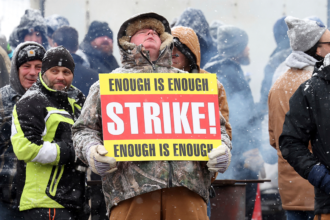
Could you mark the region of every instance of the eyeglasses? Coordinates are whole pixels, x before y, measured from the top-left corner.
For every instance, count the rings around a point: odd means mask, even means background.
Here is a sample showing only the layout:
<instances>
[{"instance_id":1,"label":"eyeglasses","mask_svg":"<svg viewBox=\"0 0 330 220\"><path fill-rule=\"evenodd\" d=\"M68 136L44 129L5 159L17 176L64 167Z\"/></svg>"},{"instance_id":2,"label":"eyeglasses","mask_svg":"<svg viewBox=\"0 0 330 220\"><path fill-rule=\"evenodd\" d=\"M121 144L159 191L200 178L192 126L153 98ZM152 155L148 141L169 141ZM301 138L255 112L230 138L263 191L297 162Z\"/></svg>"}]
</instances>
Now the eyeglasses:
<instances>
[{"instance_id":1,"label":"eyeglasses","mask_svg":"<svg viewBox=\"0 0 330 220\"><path fill-rule=\"evenodd\" d=\"M316 44L330 44L330 42L319 42Z\"/></svg>"}]
</instances>

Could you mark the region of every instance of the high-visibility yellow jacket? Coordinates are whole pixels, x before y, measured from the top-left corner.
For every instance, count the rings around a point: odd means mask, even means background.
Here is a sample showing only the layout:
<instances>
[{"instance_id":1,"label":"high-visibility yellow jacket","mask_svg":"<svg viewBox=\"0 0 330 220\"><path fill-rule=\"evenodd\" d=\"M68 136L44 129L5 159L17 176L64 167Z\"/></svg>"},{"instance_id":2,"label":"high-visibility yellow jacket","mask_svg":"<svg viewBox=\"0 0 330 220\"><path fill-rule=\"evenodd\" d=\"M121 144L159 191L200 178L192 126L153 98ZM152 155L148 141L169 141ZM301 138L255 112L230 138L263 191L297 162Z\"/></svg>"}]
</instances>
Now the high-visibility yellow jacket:
<instances>
[{"instance_id":1,"label":"high-visibility yellow jacket","mask_svg":"<svg viewBox=\"0 0 330 220\"><path fill-rule=\"evenodd\" d=\"M20 211L36 208L81 208L84 202L85 178L85 173L78 170L79 161L76 162L75 152L72 145L71 134L71 127L75 120L80 114L80 110L86 97L77 89L72 87L66 92L57 91L49 88L44 82L40 73L39 79L25 94L16 105L13 110L12 131L11 141L12 141L14 152L20 161L18 166L18 193L21 194L20 201Z\"/></svg>"}]
</instances>

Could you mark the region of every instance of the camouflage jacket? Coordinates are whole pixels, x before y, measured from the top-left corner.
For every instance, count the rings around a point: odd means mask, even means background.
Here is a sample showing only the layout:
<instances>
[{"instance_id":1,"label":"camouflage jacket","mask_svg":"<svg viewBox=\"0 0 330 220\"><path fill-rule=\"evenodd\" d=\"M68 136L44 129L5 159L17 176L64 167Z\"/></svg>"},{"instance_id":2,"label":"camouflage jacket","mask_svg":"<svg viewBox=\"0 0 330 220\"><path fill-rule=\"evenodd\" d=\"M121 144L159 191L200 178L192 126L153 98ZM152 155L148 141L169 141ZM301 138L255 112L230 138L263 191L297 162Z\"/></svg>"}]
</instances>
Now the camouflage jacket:
<instances>
[{"instance_id":1,"label":"camouflage jacket","mask_svg":"<svg viewBox=\"0 0 330 220\"><path fill-rule=\"evenodd\" d=\"M118 162L117 165L118 170L112 173L102 177L102 184L108 211L115 205L122 201L136 196L142 194L165 188L183 186L197 193L207 202L209 198L209 189L214 173L210 173L205 162L191 161L151 161L147 162ZM76 154L79 158L87 163L86 150L93 145L103 144L102 124L99 82L96 82L91 88L81 114L73 127L73 138ZM121 51L123 67L115 70L111 73L183 73L182 71L171 67L172 63L171 58L171 48L166 47L160 54L157 62L152 62L148 59L148 55L141 46L137 46L131 54ZM221 129L224 142L231 147L230 139L226 133L224 117L222 117Z\"/></svg>"}]
</instances>

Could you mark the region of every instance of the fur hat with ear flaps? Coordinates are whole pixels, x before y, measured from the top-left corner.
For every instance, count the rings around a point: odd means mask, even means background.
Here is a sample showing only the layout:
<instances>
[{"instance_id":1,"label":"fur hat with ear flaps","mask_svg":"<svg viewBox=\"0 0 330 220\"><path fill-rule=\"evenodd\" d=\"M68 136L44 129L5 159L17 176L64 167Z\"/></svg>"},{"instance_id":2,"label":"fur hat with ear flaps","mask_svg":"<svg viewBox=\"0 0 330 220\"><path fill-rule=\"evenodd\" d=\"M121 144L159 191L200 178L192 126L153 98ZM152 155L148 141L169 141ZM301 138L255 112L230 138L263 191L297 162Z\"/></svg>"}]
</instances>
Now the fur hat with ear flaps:
<instances>
[{"instance_id":1,"label":"fur hat with ear flaps","mask_svg":"<svg viewBox=\"0 0 330 220\"><path fill-rule=\"evenodd\" d=\"M171 32L170 26L167 20L162 16L155 13L143 13L145 14L140 14L129 19L123 23L119 30L117 40L118 38L118 44L124 51L133 50L137 45L130 42L131 37L138 31L140 30L149 28L155 30L159 34L161 42L160 50L163 50L167 46L171 46L173 39Z\"/></svg>"}]
</instances>

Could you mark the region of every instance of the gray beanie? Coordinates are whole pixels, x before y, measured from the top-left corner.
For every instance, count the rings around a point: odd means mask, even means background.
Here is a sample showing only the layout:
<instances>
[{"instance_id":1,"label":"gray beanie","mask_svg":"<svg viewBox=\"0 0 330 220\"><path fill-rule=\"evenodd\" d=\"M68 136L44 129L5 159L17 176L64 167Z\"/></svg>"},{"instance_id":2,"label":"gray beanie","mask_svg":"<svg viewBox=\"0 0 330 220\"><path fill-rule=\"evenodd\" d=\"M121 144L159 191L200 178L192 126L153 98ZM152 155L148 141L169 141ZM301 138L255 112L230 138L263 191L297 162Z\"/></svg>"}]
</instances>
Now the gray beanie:
<instances>
[{"instance_id":1,"label":"gray beanie","mask_svg":"<svg viewBox=\"0 0 330 220\"><path fill-rule=\"evenodd\" d=\"M247 33L243 30L237 27L230 25L223 25L218 28L217 36L217 40L218 46L217 44L218 51L222 56L230 58L235 57L239 55L243 52L246 47L248 43L248 37Z\"/></svg>"},{"instance_id":2,"label":"gray beanie","mask_svg":"<svg viewBox=\"0 0 330 220\"><path fill-rule=\"evenodd\" d=\"M290 45L293 51L300 51L305 52L312 48L315 44L319 41L323 34L327 29L324 25L319 22L313 20L303 19L299 19L291 16L287 16L289 17L286 17L285 21L288 27L288 34L290 42Z\"/></svg>"}]
</instances>

